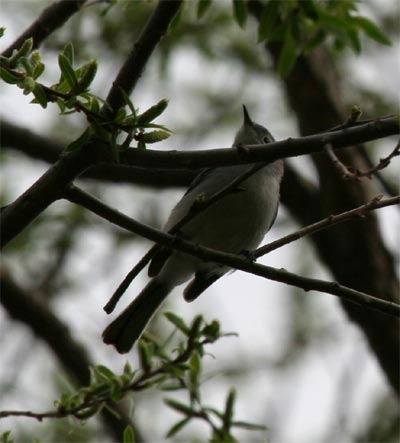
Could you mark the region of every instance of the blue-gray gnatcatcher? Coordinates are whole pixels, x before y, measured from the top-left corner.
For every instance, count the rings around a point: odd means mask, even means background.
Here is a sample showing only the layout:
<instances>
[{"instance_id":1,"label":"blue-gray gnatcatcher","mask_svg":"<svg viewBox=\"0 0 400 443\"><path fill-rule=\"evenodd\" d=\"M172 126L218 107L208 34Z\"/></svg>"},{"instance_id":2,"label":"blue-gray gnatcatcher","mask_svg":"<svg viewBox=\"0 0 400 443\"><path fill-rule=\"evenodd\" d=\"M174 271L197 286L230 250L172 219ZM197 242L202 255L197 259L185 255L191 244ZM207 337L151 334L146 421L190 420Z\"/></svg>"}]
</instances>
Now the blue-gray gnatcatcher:
<instances>
[{"instance_id":1,"label":"blue-gray gnatcatcher","mask_svg":"<svg viewBox=\"0 0 400 443\"><path fill-rule=\"evenodd\" d=\"M251 250L257 247L275 220L279 202L280 183L283 175L283 160L278 160L261 168L226 195L196 215L183 226L180 231L183 237L203 246L231 253L238 253ZM211 262L206 262L193 256L163 248L153 259L149 267L149 275L152 279L137 297L103 332L103 339L105 343L114 345L118 352L125 353L129 351L163 301L174 287L192 279L184 291L184 296L187 301L191 301L198 297L203 291L219 278L230 270L228 267ZM211 197L254 165L238 165L204 170L194 181L185 194L172 211L164 228L167 232L187 214L199 196ZM233 146L269 143L275 140L266 128L252 121L244 106L244 121L235 138Z\"/></svg>"}]
</instances>

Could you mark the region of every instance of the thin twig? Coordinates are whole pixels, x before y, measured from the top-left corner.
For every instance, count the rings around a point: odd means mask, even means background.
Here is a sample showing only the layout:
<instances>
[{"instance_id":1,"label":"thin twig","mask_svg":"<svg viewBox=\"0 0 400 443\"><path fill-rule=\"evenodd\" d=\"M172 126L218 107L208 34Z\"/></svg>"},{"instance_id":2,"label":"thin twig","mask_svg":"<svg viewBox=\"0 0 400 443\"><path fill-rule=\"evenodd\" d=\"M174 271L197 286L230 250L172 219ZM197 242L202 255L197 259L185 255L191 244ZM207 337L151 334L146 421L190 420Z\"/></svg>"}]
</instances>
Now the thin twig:
<instances>
[{"instance_id":1,"label":"thin twig","mask_svg":"<svg viewBox=\"0 0 400 443\"><path fill-rule=\"evenodd\" d=\"M79 194L75 192L70 195L72 201L85 207L101 217L126 229L170 248L182 251L206 261L216 262L227 266L269 279L304 289L305 291L314 290L331 294L356 304L382 312L400 318L400 305L393 302L381 299L344 286L337 283L300 276L282 269L278 269L252 262L240 255L223 252L197 245L189 241L155 229L136 221L103 203L85 192L79 190Z\"/></svg>"},{"instance_id":2,"label":"thin twig","mask_svg":"<svg viewBox=\"0 0 400 443\"><path fill-rule=\"evenodd\" d=\"M353 175L349 170L341 161L337 156L333 149L333 148L332 144L328 143L324 145L324 149L328 155L334 166L342 176L343 178L347 179L354 178L355 180L359 181L361 180L357 177L353 176Z\"/></svg>"},{"instance_id":3,"label":"thin twig","mask_svg":"<svg viewBox=\"0 0 400 443\"><path fill-rule=\"evenodd\" d=\"M321 230L355 218L361 218L365 216L366 212L392 205L396 205L400 203L400 195L388 199L382 200L383 195L378 195L366 204L345 212L338 214L329 216L326 218L283 237L250 252L251 256L257 258L301 238L315 233Z\"/></svg>"},{"instance_id":4,"label":"thin twig","mask_svg":"<svg viewBox=\"0 0 400 443\"><path fill-rule=\"evenodd\" d=\"M361 171L357 169L349 168L352 173L357 177L366 177L371 178L373 174L375 174L379 171L387 167L390 163L393 158L400 155L400 142L398 142L396 146L391 153L387 156L381 159L377 165L365 171Z\"/></svg>"},{"instance_id":5,"label":"thin twig","mask_svg":"<svg viewBox=\"0 0 400 443\"><path fill-rule=\"evenodd\" d=\"M359 182L361 177L366 177L370 179L372 178L372 175L385 168L389 165L393 157L400 155L400 143L399 141L394 149L386 158L380 159L379 163L375 166L365 171L360 171L359 169L345 166L339 159L334 152L331 144L327 143L324 148L334 165L342 175L346 179L350 179L355 180Z\"/></svg>"}]
</instances>

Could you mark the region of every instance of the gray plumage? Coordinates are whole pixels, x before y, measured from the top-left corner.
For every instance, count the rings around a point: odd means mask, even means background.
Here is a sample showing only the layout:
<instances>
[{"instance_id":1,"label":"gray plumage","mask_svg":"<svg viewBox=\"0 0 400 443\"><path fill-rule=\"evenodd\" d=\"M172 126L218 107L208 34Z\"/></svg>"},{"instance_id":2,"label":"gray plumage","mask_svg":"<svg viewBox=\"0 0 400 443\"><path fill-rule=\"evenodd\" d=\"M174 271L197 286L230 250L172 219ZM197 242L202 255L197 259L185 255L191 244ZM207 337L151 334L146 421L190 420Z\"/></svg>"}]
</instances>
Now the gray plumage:
<instances>
[{"instance_id":1,"label":"gray plumage","mask_svg":"<svg viewBox=\"0 0 400 443\"><path fill-rule=\"evenodd\" d=\"M238 253L251 250L257 247L273 224L278 210L280 184L283 174L283 160L278 160L263 167L222 198L197 215L181 228L182 235L196 244L231 253ZM212 262L205 262L198 258L176 251L170 251L164 248L154 258L149 268L149 275L153 277L137 298L104 330L103 339L105 343L114 345L121 354L129 351L165 298L173 288L193 278L184 291L184 296L187 301L191 301L198 297L206 288L231 269ZM210 197L254 165L238 165L234 166L216 168L205 171L196 178L185 194L172 210L164 229L167 231L185 216L199 195ZM267 129L251 120L244 106L244 123L236 135L233 146L274 142L273 138Z\"/></svg>"}]
</instances>

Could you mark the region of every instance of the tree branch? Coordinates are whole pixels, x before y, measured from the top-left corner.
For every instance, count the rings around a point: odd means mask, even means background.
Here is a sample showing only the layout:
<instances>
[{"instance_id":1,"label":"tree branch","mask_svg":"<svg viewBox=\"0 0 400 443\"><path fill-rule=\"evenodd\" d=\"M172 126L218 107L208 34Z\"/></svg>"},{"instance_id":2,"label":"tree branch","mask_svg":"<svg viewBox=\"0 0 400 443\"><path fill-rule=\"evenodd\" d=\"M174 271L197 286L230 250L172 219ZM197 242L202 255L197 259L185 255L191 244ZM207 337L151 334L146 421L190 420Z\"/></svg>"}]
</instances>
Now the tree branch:
<instances>
[{"instance_id":1,"label":"tree branch","mask_svg":"<svg viewBox=\"0 0 400 443\"><path fill-rule=\"evenodd\" d=\"M278 159L294 157L323 151L325 145L329 143L334 149L338 149L400 133L400 127L397 117L385 117L374 121L335 131L323 133L297 138L292 138L272 143L256 145L246 145L238 148L218 149L211 149L199 151L165 151L130 149L121 154L121 161L126 164L151 168L197 168L223 166L261 162L268 163Z\"/></svg>"},{"instance_id":2,"label":"tree branch","mask_svg":"<svg viewBox=\"0 0 400 443\"><path fill-rule=\"evenodd\" d=\"M27 38L33 38L33 47L36 48L53 32L59 28L70 19L69 18L78 11L87 0L61 0L58 2L52 4L43 11L36 21L31 24L2 54L5 57L10 57L14 49L19 49Z\"/></svg>"},{"instance_id":3,"label":"tree branch","mask_svg":"<svg viewBox=\"0 0 400 443\"><path fill-rule=\"evenodd\" d=\"M88 356L87 350L72 337L67 326L61 322L43 301L46 297L40 297L26 291L17 285L3 266L0 270L1 303L11 317L30 327L36 336L43 340L50 348L67 373L80 385L84 386L88 384L90 380L89 367L93 365ZM132 423L126 412L119 406L113 403L112 407L118 413L119 418L104 408L101 413L104 421L112 434L118 441L122 440L123 430Z\"/></svg>"},{"instance_id":4,"label":"tree branch","mask_svg":"<svg viewBox=\"0 0 400 443\"><path fill-rule=\"evenodd\" d=\"M313 290L324 292L337 296L353 303L379 311L400 318L400 305L345 287L335 282L330 282L304 277L288 272L252 262L241 256L214 250L200 246L181 238L157 230L132 219L108 206L85 192L75 187L68 191L67 198L75 203L79 204L105 219L123 228L173 249L177 249L206 261L212 261L259 276L300 288L306 291Z\"/></svg>"},{"instance_id":5,"label":"tree branch","mask_svg":"<svg viewBox=\"0 0 400 443\"><path fill-rule=\"evenodd\" d=\"M396 156L400 156L400 142L398 142L394 149L387 157L381 158L378 164L369 168L369 169L365 171L361 171L357 168L350 167L343 164L341 160L335 154L332 147L329 143L325 145L324 149L325 149L329 157L334 165L339 171L345 179L352 179L360 182L360 177L367 177L371 179L372 175L385 168L390 164L392 159Z\"/></svg>"},{"instance_id":6,"label":"tree branch","mask_svg":"<svg viewBox=\"0 0 400 443\"><path fill-rule=\"evenodd\" d=\"M352 219L363 218L368 211L374 210L393 205L398 205L400 202L400 195L383 200L381 200L382 195L379 195L366 204L345 212L338 214L329 216L326 218L303 228L283 237L261 247L251 252L251 255L258 258L279 248L301 238L315 233L338 224Z\"/></svg>"},{"instance_id":7,"label":"tree branch","mask_svg":"<svg viewBox=\"0 0 400 443\"><path fill-rule=\"evenodd\" d=\"M1 214L1 247L5 245L21 232L25 227L53 202L58 199L65 187L90 166L109 159L109 152L103 141L92 138L90 142L81 147L81 149L59 159L56 164L52 167L36 182L15 201L6 208ZM120 93L120 88L131 91L149 58L168 26L173 17L172 10L176 12L181 2L170 2L166 0L162 0L158 4L152 16L146 25L142 34L134 45L128 60L123 66L112 86L108 98L110 106L115 106L121 103L122 97ZM128 66L133 69L131 81L129 79ZM156 26L161 26L161 32L157 31ZM138 55L144 58L133 59ZM138 52L134 47L141 48Z\"/></svg>"},{"instance_id":8,"label":"tree branch","mask_svg":"<svg viewBox=\"0 0 400 443\"><path fill-rule=\"evenodd\" d=\"M101 180L115 183L119 182L150 186L155 188L176 187L187 186L201 170L168 169L151 169L120 164L108 163L101 163L90 167L79 177L81 178ZM55 140L38 134L25 127L18 126L2 118L0 122L1 132L1 148L4 150L11 149L23 153L32 158L50 163L55 163L60 156L64 148L63 144Z\"/></svg>"},{"instance_id":9,"label":"tree branch","mask_svg":"<svg viewBox=\"0 0 400 443\"><path fill-rule=\"evenodd\" d=\"M107 97L106 102L114 112L122 106L126 104L121 89L128 95L132 92L141 76L142 72L154 50L166 32L172 20L180 8L183 0L176 0L172 1L166 0L160 0L155 10L138 40L134 45L129 55L117 76Z\"/></svg>"}]
</instances>

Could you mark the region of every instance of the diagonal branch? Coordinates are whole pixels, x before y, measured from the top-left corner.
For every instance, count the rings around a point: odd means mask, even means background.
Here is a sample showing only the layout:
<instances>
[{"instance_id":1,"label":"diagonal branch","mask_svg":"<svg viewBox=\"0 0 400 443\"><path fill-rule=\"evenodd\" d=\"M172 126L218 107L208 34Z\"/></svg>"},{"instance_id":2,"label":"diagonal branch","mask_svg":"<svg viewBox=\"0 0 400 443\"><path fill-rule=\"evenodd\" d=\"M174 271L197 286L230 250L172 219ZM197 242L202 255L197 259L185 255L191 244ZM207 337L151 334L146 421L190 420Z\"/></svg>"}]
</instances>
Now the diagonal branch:
<instances>
[{"instance_id":1,"label":"diagonal branch","mask_svg":"<svg viewBox=\"0 0 400 443\"><path fill-rule=\"evenodd\" d=\"M303 228L283 237L261 247L251 252L251 255L258 258L279 248L301 238L315 233L343 222L356 218L363 218L368 211L374 210L393 205L398 205L400 202L400 195L388 199L382 200L382 195L379 195L366 204L345 212L338 214L329 216L324 219Z\"/></svg>"},{"instance_id":2,"label":"diagonal branch","mask_svg":"<svg viewBox=\"0 0 400 443\"><path fill-rule=\"evenodd\" d=\"M14 49L19 49L26 39L33 37L33 47L36 48L53 32L59 28L68 21L70 17L78 11L87 0L60 0L59 2L52 4L43 11L36 21L31 24L2 54L4 57L10 57Z\"/></svg>"},{"instance_id":3,"label":"diagonal branch","mask_svg":"<svg viewBox=\"0 0 400 443\"><path fill-rule=\"evenodd\" d=\"M132 219L110 207L85 192L75 187L67 195L68 199L88 209L101 217L123 228L174 249L182 251L206 261L213 261L240 270L269 279L304 289L305 291L314 290L331 294L361 306L373 309L400 318L400 305L367 294L341 285L335 282L331 282L305 277L283 270L255 263L239 255L227 253L200 246L181 238L157 230Z\"/></svg>"},{"instance_id":4,"label":"diagonal branch","mask_svg":"<svg viewBox=\"0 0 400 443\"><path fill-rule=\"evenodd\" d=\"M164 0L160 0L155 10L143 31L138 40L133 46L131 51L124 64L120 70L108 94L106 101L113 111L117 110L122 106L126 104L121 88L128 96L135 87L147 63L155 48L167 31L172 20L182 5L182 0L176 0L172 1Z\"/></svg>"}]
</instances>

